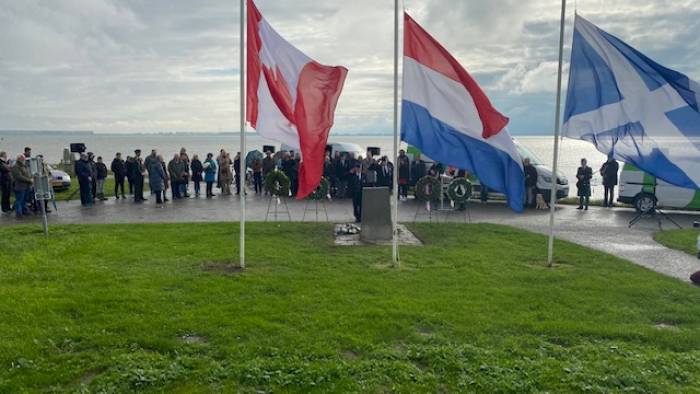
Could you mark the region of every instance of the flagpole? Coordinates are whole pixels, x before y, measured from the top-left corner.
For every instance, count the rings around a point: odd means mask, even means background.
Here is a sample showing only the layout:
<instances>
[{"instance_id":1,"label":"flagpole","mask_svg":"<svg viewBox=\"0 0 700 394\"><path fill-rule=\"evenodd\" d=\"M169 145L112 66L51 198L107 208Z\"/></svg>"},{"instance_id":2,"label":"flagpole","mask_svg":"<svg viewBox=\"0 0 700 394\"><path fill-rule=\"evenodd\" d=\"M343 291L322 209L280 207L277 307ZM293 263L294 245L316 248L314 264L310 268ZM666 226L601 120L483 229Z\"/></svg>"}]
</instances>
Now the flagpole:
<instances>
[{"instance_id":1,"label":"flagpole","mask_svg":"<svg viewBox=\"0 0 700 394\"><path fill-rule=\"evenodd\" d=\"M395 0L394 49L394 93L393 102L394 106L393 119L393 150L393 164L394 162L392 185L394 194L391 196L394 210L392 225L393 229L392 236L392 266L399 266L398 241L398 229L397 225L399 212L398 205L398 199L399 195L398 186L398 172L399 168L398 157L399 138L398 133L398 67L399 45L399 0Z\"/></svg>"},{"instance_id":2,"label":"flagpole","mask_svg":"<svg viewBox=\"0 0 700 394\"><path fill-rule=\"evenodd\" d=\"M245 160L246 143L245 128L245 120L246 116L245 111L246 107L245 80L245 32L246 24L244 0L240 0L240 63L239 67L240 73L240 140L239 181L241 194L239 195L240 201L240 208L241 212L240 217L240 268L245 268L245 225L246 219L245 172L246 165Z\"/></svg>"},{"instance_id":3,"label":"flagpole","mask_svg":"<svg viewBox=\"0 0 700 394\"><path fill-rule=\"evenodd\" d=\"M558 69L556 98L555 119L554 147L550 194L550 212L548 250L548 266L552 268L553 262L554 234L554 224L556 207L557 183L557 172L559 152L560 114L562 76L563 54L565 20L566 0L562 0L560 27Z\"/></svg>"}]
</instances>

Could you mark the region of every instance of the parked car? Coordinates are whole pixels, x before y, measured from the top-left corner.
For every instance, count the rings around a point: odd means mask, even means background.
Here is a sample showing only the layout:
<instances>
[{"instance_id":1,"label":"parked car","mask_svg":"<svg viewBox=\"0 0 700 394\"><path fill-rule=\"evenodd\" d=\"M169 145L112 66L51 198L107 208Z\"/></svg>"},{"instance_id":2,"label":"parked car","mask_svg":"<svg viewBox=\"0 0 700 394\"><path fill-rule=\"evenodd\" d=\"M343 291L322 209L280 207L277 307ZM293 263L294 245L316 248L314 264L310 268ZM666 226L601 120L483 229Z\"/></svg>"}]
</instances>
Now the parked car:
<instances>
[{"instance_id":1,"label":"parked car","mask_svg":"<svg viewBox=\"0 0 700 394\"><path fill-rule=\"evenodd\" d=\"M529 158L532 165L536 168L538 175L537 188L539 189L546 201L550 201L552 176L552 170L547 166L537 157L523 146L516 140L514 140L517 149L522 159ZM557 179L556 194L557 200L568 197L570 189L568 179L562 173L558 173ZM473 186L473 197L478 199L481 191L481 185L478 179L470 176ZM426 162L426 170L432 166L433 160L421 153L421 159ZM406 153L413 159L414 154L420 152L414 147L409 147ZM489 198L503 199L504 197L501 193L489 192Z\"/></svg>"},{"instance_id":2,"label":"parked car","mask_svg":"<svg viewBox=\"0 0 700 394\"><path fill-rule=\"evenodd\" d=\"M620 174L618 201L622 203L633 205L638 212L648 212L652 210L656 207L663 208L670 208L690 210L700 210L700 190L684 188L672 185L649 174L631 164L625 163Z\"/></svg>"},{"instance_id":3,"label":"parked car","mask_svg":"<svg viewBox=\"0 0 700 394\"><path fill-rule=\"evenodd\" d=\"M546 201L550 201L552 181L552 169L547 166L531 152L514 139L516 147L522 159L529 158L532 165L536 168L538 175L537 186ZM557 200L568 197L570 189L568 179L562 173L558 173L556 181L556 196Z\"/></svg>"},{"instance_id":4,"label":"parked car","mask_svg":"<svg viewBox=\"0 0 700 394\"><path fill-rule=\"evenodd\" d=\"M68 189L71 185L71 179L70 175L65 172L61 170L55 169L50 166L48 166L51 173L51 183L54 189L58 191Z\"/></svg>"}]
</instances>

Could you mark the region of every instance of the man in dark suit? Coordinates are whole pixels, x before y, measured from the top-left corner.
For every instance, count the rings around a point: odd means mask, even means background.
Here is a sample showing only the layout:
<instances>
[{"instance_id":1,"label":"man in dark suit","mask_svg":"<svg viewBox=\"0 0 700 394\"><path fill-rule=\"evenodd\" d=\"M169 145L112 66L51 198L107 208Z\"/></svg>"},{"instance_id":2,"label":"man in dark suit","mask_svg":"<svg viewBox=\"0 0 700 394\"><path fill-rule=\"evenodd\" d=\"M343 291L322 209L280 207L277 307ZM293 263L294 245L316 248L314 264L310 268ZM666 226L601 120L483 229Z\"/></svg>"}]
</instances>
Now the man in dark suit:
<instances>
[{"instance_id":1,"label":"man in dark suit","mask_svg":"<svg viewBox=\"0 0 700 394\"><path fill-rule=\"evenodd\" d=\"M358 162L352 169L348 178L348 192L352 198L353 208L353 213L355 218L355 222L357 223L361 222L362 210L362 190L364 182L364 178L361 170L361 166Z\"/></svg>"},{"instance_id":2,"label":"man in dark suit","mask_svg":"<svg viewBox=\"0 0 700 394\"><path fill-rule=\"evenodd\" d=\"M124 180L127 174L127 168L125 163L121 156L121 153L117 153L111 164L110 168L114 175L115 185L114 192L116 199L120 199L119 192L121 187L121 198L126 199L124 188Z\"/></svg>"},{"instance_id":3,"label":"man in dark suit","mask_svg":"<svg viewBox=\"0 0 700 394\"><path fill-rule=\"evenodd\" d=\"M600 173L603 179L604 193L603 207L614 207L614 191L615 187L618 183L618 179L619 165L612 155L610 155L607 162L603 164L600 170Z\"/></svg>"}]
</instances>

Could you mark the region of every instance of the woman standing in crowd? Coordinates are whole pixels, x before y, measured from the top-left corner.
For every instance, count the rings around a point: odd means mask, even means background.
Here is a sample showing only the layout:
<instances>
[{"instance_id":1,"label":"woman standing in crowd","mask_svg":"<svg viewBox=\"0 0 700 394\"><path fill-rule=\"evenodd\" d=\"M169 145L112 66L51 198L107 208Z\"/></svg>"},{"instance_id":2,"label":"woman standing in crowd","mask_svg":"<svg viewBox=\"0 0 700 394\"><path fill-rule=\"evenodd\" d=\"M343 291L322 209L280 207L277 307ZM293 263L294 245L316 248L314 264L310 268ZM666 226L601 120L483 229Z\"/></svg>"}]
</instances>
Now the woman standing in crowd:
<instances>
[{"instance_id":1,"label":"woman standing in crowd","mask_svg":"<svg viewBox=\"0 0 700 394\"><path fill-rule=\"evenodd\" d=\"M406 200L408 196L409 183L410 177L410 163L409 159L406 155L404 150L400 150L398 158L398 170L399 168L398 177L399 192L398 195L401 200Z\"/></svg>"},{"instance_id":2,"label":"woman standing in crowd","mask_svg":"<svg viewBox=\"0 0 700 394\"><path fill-rule=\"evenodd\" d=\"M227 196L231 196L231 186L233 179L233 175L231 169L232 162L229 154L225 152L220 160L220 165L219 169L220 177L219 181L221 185L222 195Z\"/></svg>"},{"instance_id":3,"label":"woman standing in crowd","mask_svg":"<svg viewBox=\"0 0 700 394\"><path fill-rule=\"evenodd\" d=\"M581 166L578 168L576 176L578 180L576 185L578 190L578 194L580 203L578 209L588 210L589 205L589 201L591 193L591 188L590 183L592 176L592 169L587 166L587 161L584 157L581 161Z\"/></svg>"},{"instance_id":4,"label":"woman standing in crowd","mask_svg":"<svg viewBox=\"0 0 700 394\"><path fill-rule=\"evenodd\" d=\"M204 178L206 185L206 197L210 198L214 196L213 189L213 185L216 180L217 168L216 162L214 161L212 153L208 153L204 165L203 163L204 174Z\"/></svg>"},{"instance_id":5,"label":"woman standing in crowd","mask_svg":"<svg viewBox=\"0 0 700 394\"><path fill-rule=\"evenodd\" d=\"M192 181L194 185L195 196L198 197L200 196L200 183L202 179L203 166L197 154L194 154L190 165Z\"/></svg>"},{"instance_id":6,"label":"woman standing in crowd","mask_svg":"<svg viewBox=\"0 0 700 394\"><path fill-rule=\"evenodd\" d=\"M149 183L151 191L156 197L156 204L163 204L163 201L165 193L165 187L167 178L164 170L162 162L165 160L159 155L157 160L150 160L149 163L148 173L149 177Z\"/></svg>"},{"instance_id":7,"label":"woman standing in crowd","mask_svg":"<svg viewBox=\"0 0 700 394\"><path fill-rule=\"evenodd\" d=\"M165 174L163 192L162 194L163 202L167 202L169 201L166 196L166 192L170 187L171 189L172 185L170 181L170 179L167 175L168 173L166 164L162 155L158 155L153 161L154 161L160 164L164 174Z\"/></svg>"},{"instance_id":8,"label":"woman standing in crowd","mask_svg":"<svg viewBox=\"0 0 700 394\"><path fill-rule=\"evenodd\" d=\"M252 162L253 178L255 193L259 194L263 192L262 182L263 174L263 170L262 163L261 159L256 157Z\"/></svg>"}]
</instances>

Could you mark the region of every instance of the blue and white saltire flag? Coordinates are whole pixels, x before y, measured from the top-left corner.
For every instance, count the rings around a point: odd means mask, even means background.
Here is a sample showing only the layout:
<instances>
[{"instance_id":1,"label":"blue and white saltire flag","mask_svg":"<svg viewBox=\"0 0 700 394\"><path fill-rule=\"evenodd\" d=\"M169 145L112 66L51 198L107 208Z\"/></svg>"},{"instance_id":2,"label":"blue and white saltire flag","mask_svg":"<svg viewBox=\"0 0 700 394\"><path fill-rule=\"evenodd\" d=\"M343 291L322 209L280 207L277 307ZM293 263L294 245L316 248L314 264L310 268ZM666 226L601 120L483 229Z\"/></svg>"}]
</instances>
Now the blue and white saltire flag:
<instances>
[{"instance_id":1,"label":"blue and white saltire flag","mask_svg":"<svg viewBox=\"0 0 700 394\"><path fill-rule=\"evenodd\" d=\"M619 39L600 29L585 19L577 15L575 21L568 90L565 110L563 135L568 138L585 140L593 143L600 152L611 155L617 160L632 164L648 173L677 186L696 189L700 188L700 85L679 72L663 67Z\"/></svg>"},{"instance_id":2,"label":"blue and white saltire flag","mask_svg":"<svg viewBox=\"0 0 700 394\"><path fill-rule=\"evenodd\" d=\"M524 174L520 156L512 139L505 127L509 120L495 109L477 83L447 50L409 16L404 14L404 59L401 139L418 148L433 160L468 171L476 176L488 188L505 194L509 205L515 212L522 212L524 203Z\"/></svg>"}]
</instances>

